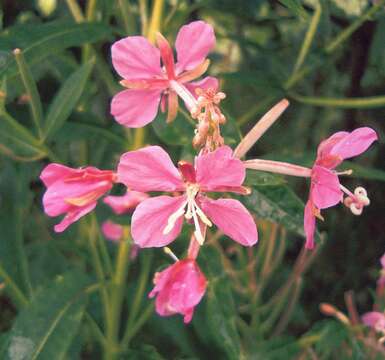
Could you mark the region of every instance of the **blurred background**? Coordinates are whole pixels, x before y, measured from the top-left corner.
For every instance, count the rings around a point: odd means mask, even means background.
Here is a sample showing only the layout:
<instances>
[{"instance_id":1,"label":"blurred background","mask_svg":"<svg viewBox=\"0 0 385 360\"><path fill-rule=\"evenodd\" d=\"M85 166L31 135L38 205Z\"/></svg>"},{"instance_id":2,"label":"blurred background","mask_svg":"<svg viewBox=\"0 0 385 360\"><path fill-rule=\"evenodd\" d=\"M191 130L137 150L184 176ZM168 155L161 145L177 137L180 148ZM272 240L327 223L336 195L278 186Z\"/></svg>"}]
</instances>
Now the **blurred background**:
<instances>
[{"instance_id":1,"label":"blurred background","mask_svg":"<svg viewBox=\"0 0 385 360\"><path fill-rule=\"evenodd\" d=\"M92 165L102 169L114 169L121 154L139 144L159 144L166 148L174 159L192 159L194 152L191 143L194 128L182 113L168 126L162 113L141 133L116 124L110 114L110 99L120 89L118 76L111 65L110 46L116 40L129 35L147 35L152 25L173 42L181 25L200 18L213 25L218 40L211 55L210 75L218 77L226 98L222 103L228 119L223 131L228 144L234 148L241 138L270 107L284 97L289 99L290 107L248 154L248 158L259 157L311 166L319 142L337 131L369 126L376 130L380 139L364 155L344 163L343 168L354 169L353 176L343 177L343 184L351 190L361 185L367 189L371 203L358 218L342 205L324 211L325 222L318 222L318 247L314 254L303 253L302 217L303 203L307 199L309 184L302 180L251 174L246 181L255 191L244 203L256 216L262 239L254 249L241 249L219 233L212 233L198 260L210 282L208 293L196 312L193 324L185 328L180 317L161 318L154 314L147 296L154 272L171 261L160 251L143 250L130 264L120 332L126 346L120 353L121 358L134 359L224 358L237 359L278 358L324 359L337 358L382 358L383 352L359 338L364 333L325 316L319 309L320 302L330 303L347 313L346 293L353 290L355 306L359 314L369 311L376 300L375 288L381 266L379 260L385 249L384 131L385 111L385 1L355 0L265 0L219 1L171 0L167 1L99 0L80 1L60 0L2 0L0 16L0 252L2 288L0 295L0 324L3 359L56 359L99 358L103 343L97 334L102 326L101 303L96 291L90 290L85 300L61 304L63 293L75 295L82 286L91 286L94 277L85 238L93 231L113 260L118 246L101 238L98 224L107 219L129 225L130 216L118 217L101 203L95 215L89 216L58 236L52 229L58 219L50 219L44 214L41 203L44 188L38 176L48 162L59 162L72 167ZM41 103L40 113L48 131L40 138L30 106L37 103ZM21 48L28 81L15 60L14 48ZM173 245L177 254L183 252L188 241L187 226L181 240ZM56 318L61 305L71 310L70 316ZM27 334L40 326L41 332L31 339ZM43 332L55 323L53 336ZM36 83L37 93L26 86ZM115 188L114 193L122 193L123 189ZM128 334L125 338L126 317Z\"/></svg>"}]
</instances>

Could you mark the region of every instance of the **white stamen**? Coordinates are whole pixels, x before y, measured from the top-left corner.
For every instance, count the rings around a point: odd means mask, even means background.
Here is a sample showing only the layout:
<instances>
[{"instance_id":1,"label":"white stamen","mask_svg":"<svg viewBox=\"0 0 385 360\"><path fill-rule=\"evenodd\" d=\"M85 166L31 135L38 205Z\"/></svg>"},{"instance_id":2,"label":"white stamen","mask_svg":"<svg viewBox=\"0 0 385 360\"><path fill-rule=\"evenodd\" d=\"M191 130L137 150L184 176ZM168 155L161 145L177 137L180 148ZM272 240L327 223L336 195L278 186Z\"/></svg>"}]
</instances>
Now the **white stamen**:
<instances>
[{"instance_id":1,"label":"white stamen","mask_svg":"<svg viewBox=\"0 0 385 360\"><path fill-rule=\"evenodd\" d=\"M166 235L171 232L174 227L176 222L178 218L184 214L184 209L187 203L187 201L183 203L183 204L177 211L170 215L169 219L168 217L168 222L166 226L163 231L163 235Z\"/></svg>"},{"instance_id":2,"label":"white stamen","mask_svg":"<svg viewBox=\"0 0 385 360\"><path fill-rule=\"evenodd\" d=\"M172 231L178 218L184 215L187 220L193 219L195 230L194 234L199 244L202 245L204 241L204 237L199 223L199 219L208 226L212 226L211 222L197 204L195 198L199 191L199 186L196 184L188 184L186 188L186 193L187 199L178 210L169 216L167 224L163 231L163 234L166 235Z\"/></svg>"},{"instance_id":3,"label":"white stamen","mask_svg":"<svg viewBox=\"0 0 385 360\"><path fill-rule=\"evenodd\" d=\"M163 249L164 253L170 256L175 262L179 261L178 257L177 257L169 247L164 247Z\"/></svg>"}]
</instances>

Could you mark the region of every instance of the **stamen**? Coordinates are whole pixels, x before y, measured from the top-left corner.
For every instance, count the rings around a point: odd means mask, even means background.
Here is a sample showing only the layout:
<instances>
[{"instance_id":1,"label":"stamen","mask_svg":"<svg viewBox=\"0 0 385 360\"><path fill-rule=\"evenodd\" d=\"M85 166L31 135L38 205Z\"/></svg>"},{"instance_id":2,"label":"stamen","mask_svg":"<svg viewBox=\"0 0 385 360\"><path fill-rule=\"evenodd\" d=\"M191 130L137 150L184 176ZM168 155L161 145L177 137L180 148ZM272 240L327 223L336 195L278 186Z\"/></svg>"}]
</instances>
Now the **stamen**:
<instances>
[{"instance_id":1,"label":"stamen","mask_svg":"<svg viewBox=\"0 0 385 360\"><path fill-rule=\"evenodd\" d=\"M179 261L178 257L177 257L169 247L164 247L163 249L164 253L170 256L175 262Z\"/></svg>"},{"instance_id":2,"label":"stamen","mask_svg":"<svg viewBox=\"0 0 385 360\"><path fill-rule=\"evenodd\" d=\"M339 176L340 175L350 175L354 172L353 171L352 169L350 169L343 171L339 172L335 172L335 174Z\"/></svg>"},{"instance_id":3,"label":"stamen","mask_svg":"<svg viewBox=\"0 0 385 360\"><path fill-rule=\"evenodd\" d=\"M170 88L176 92L185 102L188 108L191 109L195 109L198 105L196 99L184 85L179 83L180 82L173 80L169 80Z\"/></svg>"},{"instance_id":4,"label":"stamen","mask_svg":"<svg viewBox=\"0 0 385 360\"><path fill-rule=\"evenodd\" d=\"M166 235L171 232L174 227L177 220L180 217L185 213L184 209L187 203L187 201L183 203L183 204L177 211L170 215L169 219L168 217L168 222L166 226L163 231L163 235Z\"/></svg>"}]
</instances>

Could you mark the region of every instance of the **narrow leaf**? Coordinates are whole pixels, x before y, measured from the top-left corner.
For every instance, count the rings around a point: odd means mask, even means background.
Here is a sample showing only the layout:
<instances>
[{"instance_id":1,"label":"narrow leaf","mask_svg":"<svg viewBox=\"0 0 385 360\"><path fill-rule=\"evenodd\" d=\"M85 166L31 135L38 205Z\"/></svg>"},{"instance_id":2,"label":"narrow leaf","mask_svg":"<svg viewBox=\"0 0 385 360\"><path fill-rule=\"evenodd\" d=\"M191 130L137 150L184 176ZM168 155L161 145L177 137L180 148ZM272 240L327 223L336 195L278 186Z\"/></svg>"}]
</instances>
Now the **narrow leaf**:
<instances>
[{"instance_id":1,"label":"narrow leaf","mask_svg":"<svg viewBox=\"0 0 385 360\"><path fill-rule=\"evenodd\" d=\"M84 313L86 297L82 295L82 291L88 282L86 277L81 273L73 271L62 276L57 277L56 280L40 291L28 306L21 311L17 317L8 339L6 346L3 352L2 358L7 360L22 359L34 360L57 359L63 358L67 351L73 339L76 335Z\"/></svg>"},{"instance_id":2,"label":"narrow leaf","mask_svg":"<svg viewBox=\"0 0 385 360\"><path fill-rule=\"evenodd\" d=\"M93 61L90 61L84 64L69 77L64 83L56 95L49 107L45 122L44 137L47 138L60 129L75 107L79 99L82 94L92 69L93 65Z\"/></svg>"}]
</instances>

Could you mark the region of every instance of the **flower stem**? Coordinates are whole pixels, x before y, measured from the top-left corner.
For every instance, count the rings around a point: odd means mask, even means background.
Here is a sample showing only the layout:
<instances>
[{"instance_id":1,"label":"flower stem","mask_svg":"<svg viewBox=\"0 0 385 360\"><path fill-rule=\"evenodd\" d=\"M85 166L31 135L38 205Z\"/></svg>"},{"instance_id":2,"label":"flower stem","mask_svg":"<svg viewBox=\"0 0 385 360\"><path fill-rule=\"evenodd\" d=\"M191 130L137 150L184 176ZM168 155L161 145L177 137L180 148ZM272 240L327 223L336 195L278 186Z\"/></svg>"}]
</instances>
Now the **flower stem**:
<instances>
[{"instance_id":1,"label":"flower stem","mask_svg":"<svg viewBox=\"0 0 385 360\"><path fill-rule=\"evenodd\" d=\"M147 284L150 270L151 268L152 256L152 252L150 253L141 255L141 270L140 277L138 281L138 285L136 290L134 299L129 312L129 318L127 323L125 332L122 343L127 346L132 333L132 329L135 325L136 320Z\"/></svg>"},{"instance_id":2,"label":"flower stem","mask_svg":"<svg viewBox=\"0 0 385 360\"><path fill-rule=\"evenodd\" d=\"M111 306L109 326L107 330L106 343L106 351L105 358L109 360L114 359L118 356L119 348L119 339L120 319L126 284L126 280L129 260L130 240L128 239L129 235L129 231L126 231L124 238L125 240L120 241L116 262L115 272L113 278L111 292L111 300L110 304Z\"/></svg>"},{"instance_id":3,"label":"flower stem","mask_svg":"<svg viewBox=\"0 0 385 360\"><path fill-rule=\"evenodd\" d=\"M313 16L310 22L309 27L306 33L305 38L300 51L296 62L293 70L293 74L297 72L300 68L304 62L307 55L309 51L315 35L318 27L322 11L321 4L317 3L315 7L315 11Z\"/></svg>"},{"instance_id":4,"label":"flower stem","mask_svg":"<svg viewBox=\"0 0 385 360\"><path fill-rule=\"evenodd\" d=\"M294 93L290 93L290 97L299 102L306 104L317 106L321 106L341 108L372 108L381 107L385 106L385 96L362 97L350 98L342 98L320 97L302 96Z\"/></svg>"},{"instance_id":5,"label":"flower stem","mask_svg":"<svg viewBox=\"0 0 385 360\"><path fill-rule=\"evenodd\" d=\"M266 113L246 135L241 141L238 145L234 151L234 157L240 158L244 156L266 131L270 128L289 105L288 99L284 99L279 102Z\"/></svg>"},{"instance_id":6,"label":"flower stem","mask_svg":"<svg viewBox=\"0 0 385 360\"><path fill-rule=\"evenodd\" d=\"M254 159L252 160L247 160L243 162L246 168L256 170L269 172L287 175L291 176L304 177L311 177L311 169L297 165L292 164L284 162L275 161L259 159Z\"/></svg>"},{"instance_id":7,"label":"flower stem","mask_svg":"<svg viewBox=\"0 0 385 360\"><path fill-rule=\"evenodd\" d=\"M154 3L150 22L146 36L151 43L155 43L155 37L157 32L160 31L162 17L164 4L164 0L155 0Z\"/></svg>"}]
</instances>

